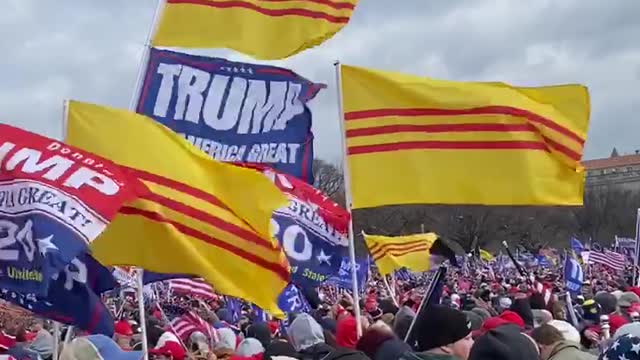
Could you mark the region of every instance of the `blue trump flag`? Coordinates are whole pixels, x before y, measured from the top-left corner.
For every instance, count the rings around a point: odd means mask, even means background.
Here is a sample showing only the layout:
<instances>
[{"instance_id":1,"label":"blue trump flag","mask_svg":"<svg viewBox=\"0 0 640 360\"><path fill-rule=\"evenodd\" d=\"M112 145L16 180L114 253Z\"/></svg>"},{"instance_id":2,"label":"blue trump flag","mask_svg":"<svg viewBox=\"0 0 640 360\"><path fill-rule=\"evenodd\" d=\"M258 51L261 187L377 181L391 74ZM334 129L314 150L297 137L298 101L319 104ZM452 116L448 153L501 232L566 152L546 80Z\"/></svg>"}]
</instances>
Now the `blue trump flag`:
<instances>
[{"instance_id":1,"label":"blue trump flag","mask_svg":"<svg viewBox=\"0 0 640 360\"><path fill-rule=\"evenodd\" d=\"M102 302L98 294L114 288L117 284L113 277L110 269L103 266L90 256L86 254L75 259L58 274L54 275L46 296L39 296L2 289L0 297L24 308L43 317L51 319L67 324L75 326L90 333L104 334L112 337L114 330L114 320L106 307Z\"/></svg>"},{"instance_id":2,"label":"blue trump flag","mask_svg":"<svg viewBox=\"0 0 640 360\"><path fill-rule=\"evenodd\" d=\"M47 296L51 277L56 275L75 258L88 250L87 245L103 231L125 201L131 200L137 196L136 189L137 179L131 178L117 165L86 152L79 150L45 137L16 128L0 124L0 288L26 294Z\"/></svg>"},{"instance_id":3,"label":"blue trump flag","mask_svg":"<svg viewBox=\"0 0 640 360\"><path fill-rule=\"evenodd\" d=\"M307 313L311 311L311 307L306 299L302 294L298 288L293 284L289 284L284 290L281 294L278 299L278 305L281 310L286 313L303 312Z\"/></svg>"},{"instance_id":4,"label":"blue trump flag","mask_svg":"<svg viewBox=\"0 0 640 360\"><path fill-rule=\"evenodd\" d=\"M343 288L351 290L353 286L352 284L351 265L349 256L345 254L341 259L339 271L328 279L328 282ZM363 291L367 285L370 265L370 258L369 256L362 258L356 258L356 270L359 292Z\"/></svg>"},{"instance_id":5,"label":"blue trump flag","mask_svg":"<svg viewBox=\"0 0 640 360\"><path fill-rule=\"evenodd\" d=\"M569 256L565 257L564 271L564 275L566 287L568 291L575 294L580 292L584 281L584 273L581 265L573 258Z\"/></svg>"},{"instance_id":6,"label":"blue trump flag","mask_svg":"<svg viewBox=\"0 0 640 360\"><path fill-rule=\"evenodd\" d=\"M289 203L287 207L276 210L273 215L271 223L274 230L274 237L279 241L291 265L291 277L293 282L305 288L316 287L339 273L343 257L347 254L348 242L346 231L349 219L349 213L312 186L292 176L276 173L270 169L263 169L264 174L273 180L277 187L288 195Z\"/></svg>"},{"instance_id":7,"label":"blue trump flag","mask_svg":"<svg viewBox=\"0 0 640 360\"><path fill-rule=\"evenodd\" d=\"M570 241L570 245L572 250L578 255L580 255L585 249L583 245L579 240L575 238L571 238Z\"/></svg>"},{"instance_id":8,"label":"blue trump flag","mask_svg":"<svg viewBox=\"0 0 640 360\"><path fill-rule=\"evenodd\" d=\"M224 59L190 55L182 53L152 49L137 112L151 117L183 136L197 147L217 160L229 162L262 163L285 173L293 175L308 182L312 183L313 137L311 130L311 113L306 104L326 85L314 83L287 69L271 66L228 61Z\"/></svg>"}]
</instances>

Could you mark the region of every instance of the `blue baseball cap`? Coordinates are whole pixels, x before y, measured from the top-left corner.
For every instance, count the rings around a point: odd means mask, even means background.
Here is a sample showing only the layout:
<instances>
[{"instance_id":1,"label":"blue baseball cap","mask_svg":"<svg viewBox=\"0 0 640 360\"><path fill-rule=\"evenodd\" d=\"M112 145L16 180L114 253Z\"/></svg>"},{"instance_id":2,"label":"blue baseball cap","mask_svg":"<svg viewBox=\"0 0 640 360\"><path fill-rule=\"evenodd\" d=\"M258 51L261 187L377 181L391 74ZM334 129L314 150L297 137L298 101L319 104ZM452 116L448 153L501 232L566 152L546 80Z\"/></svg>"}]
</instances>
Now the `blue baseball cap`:
<instances>
[{"instance_id":1,"label":"blue baseball cap","mask_svg":"<svg viewBox=\"0 0 640 360\"><path fill-rule=\"evenodd\" d=\"M104 335L88 335L90 336L81 337L74 339L64 351L70 351L75 355L81 358L93 358L101 360L141 360L144 356L143 352L139 351L124 351L110 338Z\"/></svg>"}]
</instances>

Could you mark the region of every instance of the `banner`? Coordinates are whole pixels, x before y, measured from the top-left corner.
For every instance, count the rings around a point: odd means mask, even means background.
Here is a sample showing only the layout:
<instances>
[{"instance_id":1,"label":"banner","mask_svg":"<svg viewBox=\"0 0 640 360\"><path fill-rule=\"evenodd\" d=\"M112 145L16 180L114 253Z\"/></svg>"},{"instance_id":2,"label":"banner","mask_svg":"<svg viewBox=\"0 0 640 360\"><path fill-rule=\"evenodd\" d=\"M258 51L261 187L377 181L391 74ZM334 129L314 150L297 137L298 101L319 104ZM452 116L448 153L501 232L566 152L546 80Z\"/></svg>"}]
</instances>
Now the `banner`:
<instances>
[{"instance_id":1,"label":"banner","mask_svg":"<svg viewBox=\"0 0 640 360\"><path fill-rule=\"evenodd\" d=\"M107 160L48 138L6 125L0 125L0 288L25 293L31 293L41 296L47 295L50 280L75 258L87 251L87 247L106 227L123 203L137 197L136 187L142 185L124 173L121 167Z\"/></svg>"},{"instance_id":2,"label":"banner","mask_svg":"<svg viewBox=\"0 0 640 360\"><path fill-rule=\"evenodd\" d=\"M45 296L37 296L32 293L21 293L4 289L0 290L0 298L9 301L43 317L67 324L75 326L90 333L98 333L112 336L114 329L114 321L106 307L102 302L98 294L111 289L117 285L109 268L104 267L87 254L74 259L60 273L53 276L48 292Z\"/></svg>"},{"instance_id":3,"label":"banner","mask_svg":"<svg viewBox=\"0 0 640 360\"><path fill-rule=\"evenodd\" d=\"M348 253L348 240L346 232L350 214L316 189L292 176L275 172L269 169L263 169L263 173L273 181L283 191L289 195L289 206L275 211L272 220L272 227L274 231L274 236L280 243L291 265L292 282L305 287L316 287L339 273L343 257Z\"/></svg>"},{"instance_id":4,"label":"banner","mask_svg":"<svg viewBox=\"0 0 640 360\"><path fill-rule=\"evenodd\" d=\"M340 267L338 273L330 277L327 281L343 288L351 290L352 288L352 281L350 261L349 256L347 255L341 258ZM368 280L370 265L370 257L367 256L363 258L356 258L356 271L359 291L362 292L366 287Z\"/></svg>"},{"instance_id":5,"label":"banner","mask_svg":"<svg viewBox=\"0 0 640 360\"><path fill-rule=\"evenodd\" d=\"M567 290L572 293L576 294L580 293L583 284L584 278L584 273L582 268L578 261L574 259L569 256L567 256L565 260L564 271L564 276Z\"/></svg>"},{"instance_id":6,"label":"banner","mask_svg":"<svg viewBox=\"0 0 640 360\"><path fill-rule=\"evenodd\" d=\"M312 115L306 104L326 85L311 82L288 69L270 66L227 61L223 59L191 55L152 48L137 112L150 116L178 133L206 153L219 161L234 162L263 163L281 172L293 175L308 182L312 183L313 137L311 130Z\"/></svg>"},{"instance_id":7,"label":"banner","mask_svg":"<svg viewBox=\"0 0 640 360\"><path fill-rule=\"evenodd\" d=\"M278 304L281 310L286 313L290 313L303 312L307 313L311 311L311 307L298 288L294 284L289 284L280 296L278 300Z\"/></svg>"},{"instance_id":8,"label":"banner","mask_svg":"<svg viewBox=\"0 0 640 360\"><path fill-rule=\"evenodd\" d=\"M636 238L627 238L615 236L615 247L617 252L624 255L630 263L635 263L636 249Z\"/></svg>"}]
</instances>

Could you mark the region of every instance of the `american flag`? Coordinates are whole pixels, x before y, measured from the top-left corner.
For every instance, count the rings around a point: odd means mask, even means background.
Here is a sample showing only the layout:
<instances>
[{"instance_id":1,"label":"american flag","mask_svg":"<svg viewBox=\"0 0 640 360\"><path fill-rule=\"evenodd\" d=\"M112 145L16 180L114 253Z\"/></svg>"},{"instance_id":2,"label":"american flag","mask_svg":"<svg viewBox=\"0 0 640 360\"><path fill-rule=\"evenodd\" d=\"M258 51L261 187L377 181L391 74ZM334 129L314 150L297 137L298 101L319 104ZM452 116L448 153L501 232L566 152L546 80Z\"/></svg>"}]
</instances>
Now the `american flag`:
<instances>
[{"instance_id":1,"label":"american flag","mask_svg":"<svg viewBox=\"0 0 640 360\"><path fill-rule=\"evenodd\" d=\"M591 251L589 257L589 263L594 264L601 264L615 270L620 271L624 270L625 264L625 256L621 254L607 250L602 251L604 252L595 251Z\"/></svg>"},{"instance_id":2,"label":"american flag","mask_svg":"<svg viewBox=\"0 0 640 360\"><path fill-rule=\"evenodd\" d=\"M193 278L191 279L176 279L168 280L170 290L177 294L185 295L189 295L206 299L212 299L216 297L216 295L212 287L201 278Z\"/></svg>"},{"instance_id":3,"label":"american flag","mask_svg":"<svg viewBox=\"0 0 640 360\"><path fill-rule=\"evenodd\" d=\"M178 338L185 342L193 332L197 331L201 332L216 343L218 341L217 332L212 327L212 326L205 321L196 313L192 310L186 310L177 306L167 306L163 308L166 315L169 320L172 330Z\"/></svg>"}]
</instances>

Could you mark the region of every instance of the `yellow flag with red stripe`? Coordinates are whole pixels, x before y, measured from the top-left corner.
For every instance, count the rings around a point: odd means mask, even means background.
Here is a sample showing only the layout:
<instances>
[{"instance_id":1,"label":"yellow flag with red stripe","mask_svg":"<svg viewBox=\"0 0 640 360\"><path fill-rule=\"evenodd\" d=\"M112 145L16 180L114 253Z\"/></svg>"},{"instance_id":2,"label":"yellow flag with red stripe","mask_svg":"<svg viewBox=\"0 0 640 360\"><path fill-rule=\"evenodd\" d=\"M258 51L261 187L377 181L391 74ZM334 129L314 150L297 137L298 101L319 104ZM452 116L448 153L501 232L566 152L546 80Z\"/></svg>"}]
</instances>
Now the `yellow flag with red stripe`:
<instances>
[{"instance_id":1,"label":"yellow flag with red stripe","mask_svg":"<svg viewBox=\"0 0 640 360\"><path fill-rule=\"evenodd\" d=\"M147 117L128 111L72 101L68 106L68 143L112 160L126 167L148 187L149 192L140 199L123 208L104 233L91 244L92 253L103 265L130 265L161 273L181 273L201 276L221 293L245 299L274 314L280 314L276 299L289 281L289 267L283 252L271 235L270 222L273 210L287 205L286 197L271 181L258 171L213 160L171 130Z\"/></svg>"},{"instance_id":2,"label":"yellow flag with red stripe","mask_svg":"<svg viewBox=\"0 0 640 360\"><path fill-rule=\"evenodd\" d=\"M330 38L349 22L358 0L278 0L274 1L254 0L167 0L152 43L155 46L191 48L229 48L263 60L272 60L285 58L322 43Z\"/></svg>"},{"instance_id":3,"label":"yellow flag with red stripe","mask_svg":"<svg viewBox=\"0 0 640 360\"><path fill-rule=\"evenodd\" d=\"M364 235L365 242L373 259L381 275L385 275L393 273L393 271L405 268L415 272L422 272L430 270L430 250L439 237L434 233L425 233L403 236L392 237L375 235Z\"/></svg>"},{"instance_id":4,"label":"yellow flag with red stripe","mask_svg":"<svg viewBox=\"0 0 640 360\"><path fill-rule=\"evenodd\" d=\"M341 70L348 161L354 209L399 204L434 204L537 205L583 205L584 171L580 164L589 124L589 96L586 87L579 85L566 85L532 88L514 87L503 83L459 82L432 79L342 65Z\"/></svg>"}]
</instances>

